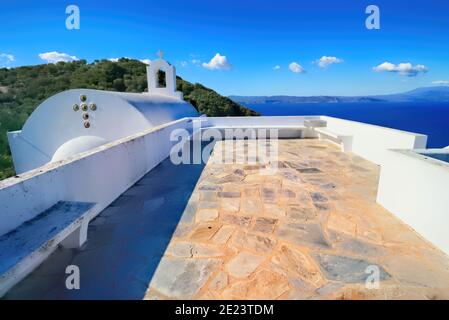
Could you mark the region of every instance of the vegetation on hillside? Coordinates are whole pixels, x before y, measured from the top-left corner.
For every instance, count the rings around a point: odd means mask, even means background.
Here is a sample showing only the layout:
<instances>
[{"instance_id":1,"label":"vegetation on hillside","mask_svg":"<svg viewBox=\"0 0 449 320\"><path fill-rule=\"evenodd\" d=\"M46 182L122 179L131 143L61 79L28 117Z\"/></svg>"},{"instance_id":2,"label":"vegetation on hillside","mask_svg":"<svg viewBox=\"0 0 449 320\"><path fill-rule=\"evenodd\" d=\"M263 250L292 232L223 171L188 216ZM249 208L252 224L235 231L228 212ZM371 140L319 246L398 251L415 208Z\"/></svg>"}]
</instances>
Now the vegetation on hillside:
<instances>
[{"instance_id":1,"label":"vegetation on hillside","mask_svg":"<svg viewBox=\"0 0 449 320\"><path fill-rule=\"evenodd\" d=\"M140 92L147 91L146 68L142 62L135 60L123 58L116 62L101 60L88 64L83 60L66 63L49 64L33 66L27 66L9 69L0 68L0 180L14 174L9 147L8 146L6 132L21 129L27 118L40 103L52 95L65 90L75 88L84 88L128 92ZM257 113L234 102L228 98L220 95L214 91L199 84L192 84L177 76L177 90L184 92L184 99L192 104L200 113L210 116L245 116L258 115Z\"/></svg>"}]
</instances>

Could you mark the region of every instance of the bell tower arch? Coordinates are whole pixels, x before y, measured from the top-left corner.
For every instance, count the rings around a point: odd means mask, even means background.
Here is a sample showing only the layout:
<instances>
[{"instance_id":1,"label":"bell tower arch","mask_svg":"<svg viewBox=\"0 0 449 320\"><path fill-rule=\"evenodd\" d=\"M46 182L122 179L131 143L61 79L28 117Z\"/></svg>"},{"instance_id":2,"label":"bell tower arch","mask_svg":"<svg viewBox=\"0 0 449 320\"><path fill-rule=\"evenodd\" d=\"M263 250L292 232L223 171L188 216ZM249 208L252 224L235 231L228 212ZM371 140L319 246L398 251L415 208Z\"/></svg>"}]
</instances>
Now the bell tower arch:
<instances>
[{"instance_id":1,"label":"bell tower arch","mask_svg":"<svg viewBox=\"0 0 449 320\"><path fill-rule=\"evenodd\" d=\"M158 51L159 59L151 61L149 66L147 66L147 72L148 94L154 94L161 95L170 96L182 99L183 95L181 91L176 91L176 71L175 67L170 64L165 60L163 58L163 51ZM158 75L159 71L163 71L165 74L165 87L159 86Z\"/></svg>"}]
</instances>

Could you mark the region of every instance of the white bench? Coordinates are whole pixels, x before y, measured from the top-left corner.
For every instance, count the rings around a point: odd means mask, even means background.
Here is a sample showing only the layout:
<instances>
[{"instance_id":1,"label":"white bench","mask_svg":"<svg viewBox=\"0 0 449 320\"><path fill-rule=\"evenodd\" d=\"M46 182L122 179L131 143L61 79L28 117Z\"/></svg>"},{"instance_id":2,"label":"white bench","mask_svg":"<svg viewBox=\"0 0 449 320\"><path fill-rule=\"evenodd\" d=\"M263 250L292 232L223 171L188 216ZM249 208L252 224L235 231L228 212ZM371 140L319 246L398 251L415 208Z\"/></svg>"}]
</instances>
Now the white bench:
<instances>
[{"instance_id":1,"label":"white bench","mask_svg":"<svg viewBox=\"0 0 449 320\"><path fill-rule=\"evenodd\" d=\"M317 134L319 139L323 139L325 138L330 141L340 146L342 151L347 152L351 152L352 150L353 135L339 133L332 131L325 127L320 127L318 128L314 128L314 130Z\"/></svg>"},{"instance_id":2,"label":"white bench","mask_svg":"<svg viewBox=\"0 0 449 320\"><path fill-rule=\"evenodd\" d=\"M75 202L69 202L61 201L38 215L34 218L24 223L17 228L0 237L0 298L13 286L21 280L41 263L57 248L58 244L68 248L76 248L81 246L87 239L87 229L89 221L89 212L94 207L95 203Z\"/></svg>"}]
</instances>

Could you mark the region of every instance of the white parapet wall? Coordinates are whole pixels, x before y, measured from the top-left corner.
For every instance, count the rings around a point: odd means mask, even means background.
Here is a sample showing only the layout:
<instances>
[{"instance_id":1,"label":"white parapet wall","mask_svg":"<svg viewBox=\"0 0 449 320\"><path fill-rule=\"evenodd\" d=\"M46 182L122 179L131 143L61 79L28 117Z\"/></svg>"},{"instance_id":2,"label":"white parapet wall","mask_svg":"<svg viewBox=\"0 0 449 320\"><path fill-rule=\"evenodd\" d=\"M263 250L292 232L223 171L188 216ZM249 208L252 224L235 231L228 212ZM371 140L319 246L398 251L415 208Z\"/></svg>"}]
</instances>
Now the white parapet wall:
<instances>
[{"instance_id":1,"label":"white parapet wall","mask_svg":"<svg viewBox=\"0 0 449 320\"><path fill-rule=\"evenodd\" d=\"M201 117L203 127L240 127L249 128L272 127L297 127L304 126L304 121L312 119L320 119L320 116L262 116L258 117Z\"/></svg>"},{"instance_id":2,"label":"white parapet wall","mask_svg":"<svg viewBox=\"0 0 449 320\"><path fill-rule=\"evenodd\" d=\"M119 196L159 163L169 156L172 146L175 142L170 141L170 135L175 128L191 130L192 124L191 119L185 118L170 123L146 130L134 135L114 141L61 161L53 162L15 177L0 181L0 236L16 228L24 222L33 218L59 201L76 201L97 203L91 212L92 218L100 212Z\"/></svg>"},{"instance_id":3,"label":"white parapet wall","mask_svg":"<svg viewBox=\"0 0 449 320\"><path fill-rule=\"evenodd\" d=\"M389 149L408 149L425 148L427 141L426 135L389 128L353 121L326 116L263 116L259 117L202 117L202 127L225 128L249 128L280 129L279 134L280 138L286 137L288 138L293 137L298 128L305 127L305 120L322 120L326 122L326 128L339 134L348 135L353 137L352 142L351 151L356 154L376 164L381 165L385 158L385 152ZM306 129L302 138L312 138L317 136L311 131Z\"/></svg>"},{"instance_id":4,"label":"white parapet wall","mask_svg":"<svg viewBox=\"0 0 449 320\"><path fill-rule=\"evenodd\" d=\"M390 150L385 153L385 160L381 170L378 192L377 202L413 228L428 240L448 254L449 252L449 163L432 158L424 154L444 154L449 155L449 150L445 149L438 150L428 149L429 150Z\"/></svg>"},{"instance_id":5,"label":"white parapet wall","mask_svg":"<svg viewBox=\"0 0 449 320\"><path fill-rule=\"evenodd\" d=\"M261 116L259 117L203 117L201 123L203 130L207 130L212 128L220 134L217 135L227 139L235 138L239 139L256 138L307 138L309 130L305 126L305 120L319 120L320 116ZM208 137L207 133L204 137Z\"/></svg>"},{"instance_id":6,"label":"white parapet wall","mask_svg":"<svg viewBox=\"0 0 449 320\"><path fill-rule=\"evenodd\" d=\"M321 119L327 122L327 129L334 131L341 134L353 135L352 148L352 152L374 163L381 165L386 161L388 149L410 149L425 148L427 143L427 136L422 134L393 129L359 122L330 117L322 115Z\"/></svg>"},{"instance_id":7,"label":"white parapet wall","mask_svg":"<svg viewBox=\"0 0 449 320\"><path fill-rule=\"evenodd\" d=\"M14 229L24 222L31 219L44 210L52 206L58 201L76 201L97 203L93 213L97 214L146 173L167 157L174 142L170 141L170 135L174 129L182 128L192 131L193 119L199 119L202 127L225 128L260 128L297 130L294 128L304 128L304 121L320 119L325 120L329 129L354 135L353 149L354 153L378 164L385 163L385 154L389 148L404 149L424 148L427 136L351 121L324 116L280 116L278 117L215 117L183 118L103 145L60 161L53 162L15 177L0 181L0 236Z\"/></svg>"}]
</instances>

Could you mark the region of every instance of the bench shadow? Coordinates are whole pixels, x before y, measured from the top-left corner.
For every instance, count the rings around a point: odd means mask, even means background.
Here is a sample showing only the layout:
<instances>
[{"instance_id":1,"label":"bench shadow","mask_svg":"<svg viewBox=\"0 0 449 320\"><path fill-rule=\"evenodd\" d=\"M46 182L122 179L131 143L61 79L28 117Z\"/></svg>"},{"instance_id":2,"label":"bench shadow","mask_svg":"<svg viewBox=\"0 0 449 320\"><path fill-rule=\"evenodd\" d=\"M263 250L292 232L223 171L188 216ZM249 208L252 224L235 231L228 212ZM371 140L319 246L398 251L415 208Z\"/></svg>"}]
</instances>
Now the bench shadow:
<instances>
[{"instance_id":1,"label":"bench shadow","mask_svg":"<svg viewBox=\"0 0 449 320\"><path fill-rule=\"evenodd\" d=\"M7 293L4 299L142 299L171 238L180 220L205 164L185 164L175 165L167 158L126 191L89 223L88 240L81 249L67 249L60 247L41 265ZM77 265L80 271L80 290L70 290L66 289L66 280L69 275L65 273L67 265Z\"/></svg>"}]
</instances>

